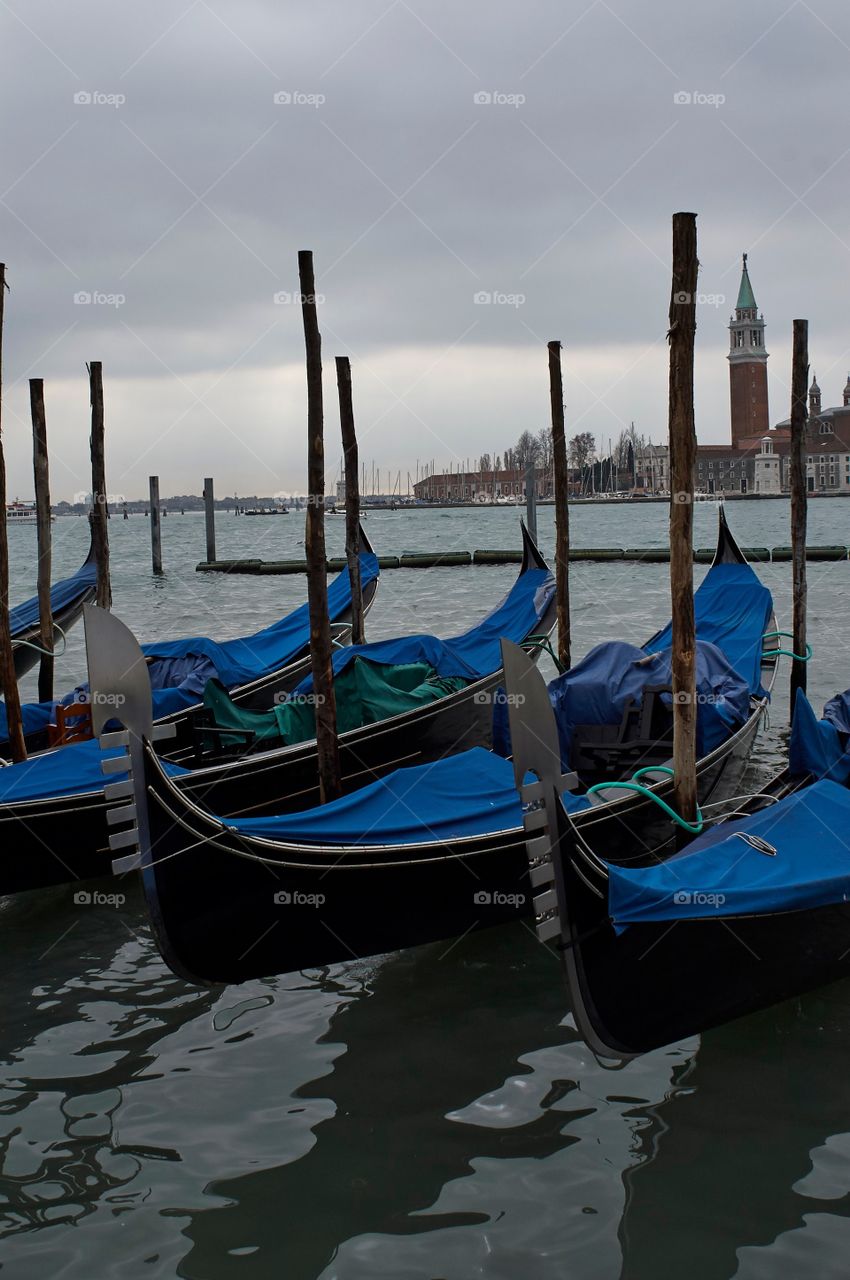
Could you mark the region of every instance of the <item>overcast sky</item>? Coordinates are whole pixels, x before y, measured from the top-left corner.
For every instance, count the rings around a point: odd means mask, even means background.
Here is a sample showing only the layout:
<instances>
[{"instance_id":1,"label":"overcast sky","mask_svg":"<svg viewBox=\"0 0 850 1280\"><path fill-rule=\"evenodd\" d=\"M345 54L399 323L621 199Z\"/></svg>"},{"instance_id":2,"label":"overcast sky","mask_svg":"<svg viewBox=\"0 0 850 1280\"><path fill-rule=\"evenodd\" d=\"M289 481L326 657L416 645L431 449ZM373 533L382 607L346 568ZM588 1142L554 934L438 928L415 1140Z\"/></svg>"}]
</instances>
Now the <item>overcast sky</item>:
<instances>
[{"instance_id":1,"label":"overcast sky","mask_svg":"<svg viewBox=\"0 0 850 1280\"><path fill-rule=\"evenodd\" d=\"M669 0L487 0L311 0L148 0L142 5L90 0L0 0L3 45L0 257L7 265L4 432L10 496L32 494L28 377L45 378L54 499L88 489L87 359L104 361L109 491L140 497L156 472L164 494L200 490L204 474L216 476L218 493L303 491L305 484L305 387L300 307L284 299L297 291L297 250L314 250L323 338L329 488L336 476L339 452L333 355L350 355L362 458L404 477L427 460L442 466L501 449L548 420L547 339L563 340L568 431L589 430L606 442L631 421L658 442L666 429L666 322L672 211L697 211L701 269L697 345L697 427L705 443L729 439L727 326L746 249L756 298L767 320L772 421L787 417L791 320L809 318L811 357L827 404L838 402L850 362L847 88L850 12L845 0L691 3Z\"/></svg>"}]
</instances>

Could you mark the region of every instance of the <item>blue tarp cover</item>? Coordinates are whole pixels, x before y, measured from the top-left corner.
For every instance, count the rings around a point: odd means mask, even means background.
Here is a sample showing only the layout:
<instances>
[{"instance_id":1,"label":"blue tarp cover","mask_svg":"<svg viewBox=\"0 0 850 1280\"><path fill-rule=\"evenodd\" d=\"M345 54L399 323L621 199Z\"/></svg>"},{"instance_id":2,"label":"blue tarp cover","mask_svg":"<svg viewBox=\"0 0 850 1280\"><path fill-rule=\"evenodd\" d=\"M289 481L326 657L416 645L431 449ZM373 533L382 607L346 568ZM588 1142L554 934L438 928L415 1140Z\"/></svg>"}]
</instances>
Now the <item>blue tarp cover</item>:
<instances>
[{"instance_id":1,"label":"blue tarp cover","mask_svg":"<svg viewBox=\"0 0 850 1280\"><path fill-rule=\"evenodd\" d=\"M735 670L747 681L750 693L761 693L761 668L762 638L769 629L773 610L771 593L759 580L752 568L746 563L712 565L693 597L698 638L718 647ZM670 649L672 641L672 621L643 647L648 652Z\"/></svg>"},{"instance_id":2,"label":"blue tarp cover","mask_svg":"<svg viewBox=\"0 0 850 1280\"><path fill-rule=\"evenodd\" d=\"M549 695L557 720L563 762L568 766L572 734L576 725L620 725L627 702L633 699L639 703L647 686L671 685L671 650L648 654L626 642L612 641L595 646L580 663L550 683ZM697 640L696 683L698 703L697 728L697 755L702 757L726 740L732 732L747 720L750 695L748 685L713 644ZM672 696L668 694L661 697L672 706Z\"/></svg>"},{"instance_id":3,"label":"blue tarp cover","mask_svg":"<svg viewBox=\"0 0 850 1280\"><path fill-rule=\"evenodd\" d=\"M822 779L751 817L727 822L699 837L685 851L659 865L641 869L609 866L609 912L616 928L647 921L672 921L807 909L850 900L850 791L834 782ZM756 851L731 833L740 830L759 836L778 849L775 857Z\"/></svg>"},{"instance_id":4,"label":"blue tarp cover","mask_svg":"<svg viewBox=\"0 0 850 1280\"><path fill-rule=\"evenodd\" d=\"M522 806L514 785L513 765L483 748L477 747L433 763L398 770L356 792L312 810L287 815L225 820L228 827L244 834L288 843L365 846L428 843L515 829L522 826ZM565 802L571 810L588 807L589 802L583 797L564 796Z\"/></svg>"},{"instance_id":5,"label":"blue tarp cover","mask_svg":"<svg viewBox=\"0 0 850 1280\"><path fill-rule=\"evenodd\" d=\"M98 740L89 740L37 755L26 761L0 768L0 804L10 804L26 800L74 795L101 791L107 781L116 782L126 779L127 774L115 774L106 779L101 769L101 760L121 755L121 748L109 749L102 753ZM179 776L189 771L164 761L164 767L170 776Z\"/></svg>"},{"instance_id":6,"label":"blue tarp cover","mask_svg":"<svg viewBox=\"0 0 850 1280\"><path fill-rule=\"evenodd\" d=\"M424 634L410 635L337 650L333 657L334 673L339 673L359 655L381 665L399 665L424 661L442 677L460 677L473 681L497 671L501 665L500 640L505 637L519 643L530 633L546 611L554 593L554 578L548 570L532 568L520 574L509 593L490 615L468 631L453 639L443 640ZM309 692L312 686L312 675L303 681L294 692L297 697Z\"/></svg>"},{"instance_id":7,"label":"blue tarp cover","mask_svg":"<svg viewBox=\"0 0 850 1280\"><path fill-rule=\"evenodd\" d=\"M152 688L153 714L155 719L183 710L200 702L206 680L215 676L229 689L257 679L293 661L309 644L310 631L308 604L304 604L285 617L253 635L219 643L207 637L195 637L145 644L142 649L146 656L155 660L149 666ZM329 613L332 621L341 617L349 608L351 597L349 574L347 567L328 586ZM54 720L56 702L25 704L22 709L24 732L30 734L42 731ZM378 559L372 552L360 554L362 587L379 577ZM0 742L8 739L5 705L0 701ZM87 686L80 686L60 700L66 704L74 701Z\"/></svg>"},{"instance_id":8,"label":"blue tarp cover","mask_svg":"<svg viewBox=\"0 0 850 1280\"><path fill-rule=\"evenodd\" d=\"M823 719L832 724L838 732L846 737L850 735L850 690L836 695L825 704L823 712Z\"/></svg>"},{"instance_id":9,"label":"blue tarp cover","mask_svg":"<svg viewBox=\"0 0 850 1280\"><path fill-rule=\"evenodd\" d=\"M96 584L97 569L96 562L85 562L73 575L52 585L50 593L52 610L55 615ZM39 610L38 597L35 596L10 610L10 628L13 639L39 623Z\"/></svg>"},{"instance_id":10,"label":"blue tarp cover","mask_svg":"<svg viewBox=\"0 0 850 1280\"><path fill-rule=\"evenodd\" d=\"M797 690L789 747L789 769L794 774L811 774L816 778L827 778L842 784L850 779L850 753L847 749L847 731L840 732L832 721L825 719L818 720L803 690ZM825 706L825 717L828 709L846 695L839 695Z\"/></svg>"}]
</instances>

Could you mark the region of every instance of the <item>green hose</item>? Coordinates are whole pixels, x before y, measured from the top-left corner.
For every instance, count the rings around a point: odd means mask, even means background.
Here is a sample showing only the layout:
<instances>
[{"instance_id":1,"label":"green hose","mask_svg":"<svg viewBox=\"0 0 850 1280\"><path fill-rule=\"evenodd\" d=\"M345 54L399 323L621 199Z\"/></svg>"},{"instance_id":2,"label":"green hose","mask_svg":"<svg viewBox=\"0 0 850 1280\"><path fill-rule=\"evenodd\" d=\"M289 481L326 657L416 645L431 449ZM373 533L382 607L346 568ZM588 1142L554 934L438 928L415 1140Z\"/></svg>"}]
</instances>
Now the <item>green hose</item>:
<instances>
[{"instance_id":1,"label":"green hose","mask_svg":"<svg viewBox=\"0 0 850 1280\"><path fill-rule=\"evenodd\" d=\"M704 823L701 811L697 808L697 824L690 824L674 811L667 803L648 788L635 781L610 781L596 784L587 789L587 795L599 792L605 789L616 788L630 790L650 800L657 805L668 815L671 820L691 834L697 835L702 832ZM650 771L650 767L636 771L635 778ZM673 776L673 770L663 766L663 772ZM651 771L661 771L652 768Z\"/></svg>"},{"instance_id":2,"label":"green hose","mask_svg":"<svg viewBox=\"0 0 850 1280\"><path fill-rule=\"evenodd\" d=\"M563 675L565 668L555 653L548 636L542 635L531 635L521 642L521 648L532 647L543 650L550 656L559 672Z\"/></svg>"},{"instance_id":3,"label":"green hose","mask_svg":"<svg viewBox=\"0 0 850 1280\"><path fill-rule=\"evenodd\" d=\"M770 651L763 651L762 658L772 658L780 656L787 656L799 662L809 662L813 655L813 650L811 645L807 643L805 656L798 655L791 651L780 648ZM763 639L768 639L772 638L777 639L783 637L793 639L793 634L785 631L776 631L765 633Z\"/></svg>"}]
</instances>

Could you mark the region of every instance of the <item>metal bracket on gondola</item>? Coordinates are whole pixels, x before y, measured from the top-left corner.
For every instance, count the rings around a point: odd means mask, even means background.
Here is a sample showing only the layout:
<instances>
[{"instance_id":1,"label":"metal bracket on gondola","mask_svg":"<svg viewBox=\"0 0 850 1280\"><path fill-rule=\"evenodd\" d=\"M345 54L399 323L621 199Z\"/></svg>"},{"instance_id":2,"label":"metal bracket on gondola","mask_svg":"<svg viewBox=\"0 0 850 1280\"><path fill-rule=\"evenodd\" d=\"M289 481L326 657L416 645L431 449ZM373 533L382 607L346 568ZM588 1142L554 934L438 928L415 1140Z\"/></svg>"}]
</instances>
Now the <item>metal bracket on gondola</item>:
<instances>
[{"instance_id":1,"label":"metal bracket on gondola","mask_svg":"<svg viewBox=\"0 0 850 1280\"><path fill-rule=\"evenodd\" d=\"M519 647L503 639L502 656L508 700L515 784L522 800L529 882L535 892L532 899L537 937L543 942L564 938L565 929L559 895L561 870L558 864L558 819L556 807L563 792L576 789L578 779L574 773L563 774L557 728L545 684L536 667ZM534 780L525 780L530 772Z\"/></svg>"},{"instance_id":2,"label":"metal bracket on gondola","mask_svg":"<svg viewBox=\"0 0 850 1280\"><path fill-rule=\"evenodd\" d=\"M542 780L522 785L519 793L523 802L523 825L526 832L526 851L529 867L529 880L533 889L540 890L532 898L537 938L543 943L561 936L562 930L556 885L556 873L552 850L552 839L549 813L545 795L546 787ZM576 775L571 773L552 780L553 795L576 787Z\"/></svg>"},{"instance_id":3,"label":"metal bracket on gondola","mask_svg":"<svg viewBox=\"0 0 850 1280\"><path fill-rule=\"evenodd\" d=\"M129 853L114 859L112 863L112 874L119 875L138 869L141 865L139 842L138 815L133 774L133 752L128 731L123 730L101 734L101 747L126 747L127 751L116 757L102 761L103 773L127 772L128 779L107 785L104 790L106 802L125 801L106 811L106 823L111 827L126 823L133 823L127 829L109 834L109 850L130 849ZM176 737L176 726L172 724L154 725L151 736L153 741L162 741Z\"/></svg>"}]
</instances>

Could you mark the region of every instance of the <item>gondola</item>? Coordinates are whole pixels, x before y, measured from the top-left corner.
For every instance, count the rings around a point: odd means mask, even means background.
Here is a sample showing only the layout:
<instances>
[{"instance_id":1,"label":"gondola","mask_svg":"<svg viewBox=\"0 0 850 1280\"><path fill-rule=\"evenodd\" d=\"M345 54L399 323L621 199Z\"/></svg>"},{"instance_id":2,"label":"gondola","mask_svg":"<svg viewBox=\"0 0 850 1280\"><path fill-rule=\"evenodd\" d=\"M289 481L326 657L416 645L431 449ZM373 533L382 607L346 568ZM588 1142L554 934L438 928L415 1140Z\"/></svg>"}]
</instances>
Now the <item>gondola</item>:
<instances>
[{"instance_id":1,"label":"gondola","mask_svg":"<svg viewBox=\"0 0 850 1280\"><path fill-rule=\"evenodd\" d=\"M662 861L647 856L626 866L576 827L560 797L564 787L556 726L540 676L516 646L504 645L507 688L522 696L510 704L515 770L523 800L538 935L541 941L555 940L562 953L576 1026L591 1049L604 1058L623 1060L726 1023L850 974L850 691L832 700L819 723L802 693L797 694L788 767L758 794L734 805L733 812L708 827L680 851Z\"/></svg>"},{"instance_id":2,"label":"gondola","mask_svg":"<svg viewBox=\"0 0 850 1280\"><path fill-rule=\"evenodd\" d=\"M86 559L74 574L53 584L50 590L54 646L81 617L83 606L95 598L97 569L93 546L90 546ZM20 678L33 668L39 660L42 652L38 597L34 596L10 610L10 627L16 677Z\"/></svg>"},{"instance_id":3,"label":"gondola","mask_svg":"<svg viewBox=\"0 0 850 1280\"><path fill-rule=\"evenodd\" d=\"M139 812L144 886L160 948L171 968L194 981L231 982L460 935L471 929L506 922L531 911L526 836L511 763L492 752L475 749L428 767L402 769L333 804L300 812L246 818L215 817L210 801L169 778L149 747L141 755L146 784L137 791L134 814ZM567 797L575 820L624 842L627 823L618 815L624 796L595 802L577 791ZM755 698L747 721L726 741L727 756L741 756L743 740L751 741L764 708L764 696ZM718 746L712 768L702 770L709 795L729 766ZM764 608L757 626L758 655L773 613L768 601L761 597ZM649 839L649 824L632 828L630 847L637 833ZM654 790L665 794L670 779L662 772ZM643 804L639 811L630 806L630 821L640 824ZM669 739L662 738L656 749L669 754ZM731 536L721 524L721 551ZM765 659L765 672L774 670L774 659ZM120 809L112 817L120 825Z\"/></svg>"},{"instance_id":4,"label":"gondola","mask_svg":"<svg viewBox=\"0 0 850 1280\"><path fill-rule=\"evenodd\" d=\"M350 647L351 654L393 659L414 652L439 653L476 675L457 691L375 723L366 723L339 736L344 788L353 791L397 768L419 764L476 746L491 746L494 695L501 681L499 640L507 630L515 640L531 642L536 652L555 625L554 582L545 561L523 527L524 556L519 575L506 598L479 623L454 640L442 642L428 635ZM12 893L109 873L110 865L107 809L97 741L90 741L40 756L34 761L0 770L0 836L13 854L0 863L0 893ZM189 770L169 760L163 765L185 794L228 816L301 809L318 804L318 778L315 739ZM122 673L109 663L102 679L95 673L90 647L92 711L96 724L114 701ZM175 746L174 737L158 742L167 752ZM109 641L94 649L109 657ZM339 650L333 661L340 667L345 655Z\"/></svg>"},{"instance_id":5,"label":"gondola","mask_svg":"<svg viewBox=\"0 0 850 1280\"><path fill-rule=\"evenodd\" d=\"M219 643L204 636L148 643L142 647L151 669L155 720L176 727L170 748L177 757L188 756L194 748L196 724L203 713L201 697L206 680L216 675L224 682L235 705L251 708L272 706L277 695L290 691L309 670L309 617L306 603L258 633ZM25 741L29 756L44 750L50 745L49 730L57 715L57 706L87 702L86 688L69 693L63 700L23 705L22 710ZM349 642L351 631L351 592L347 567L329 584L328 597L333 639L338 646ZM379 577L378 560L365 533L361 528L361 578L364 612L368 612L376 594ZM4 710L0 704L0 756L9 753Z\"/></svg>"}]
</instances>

